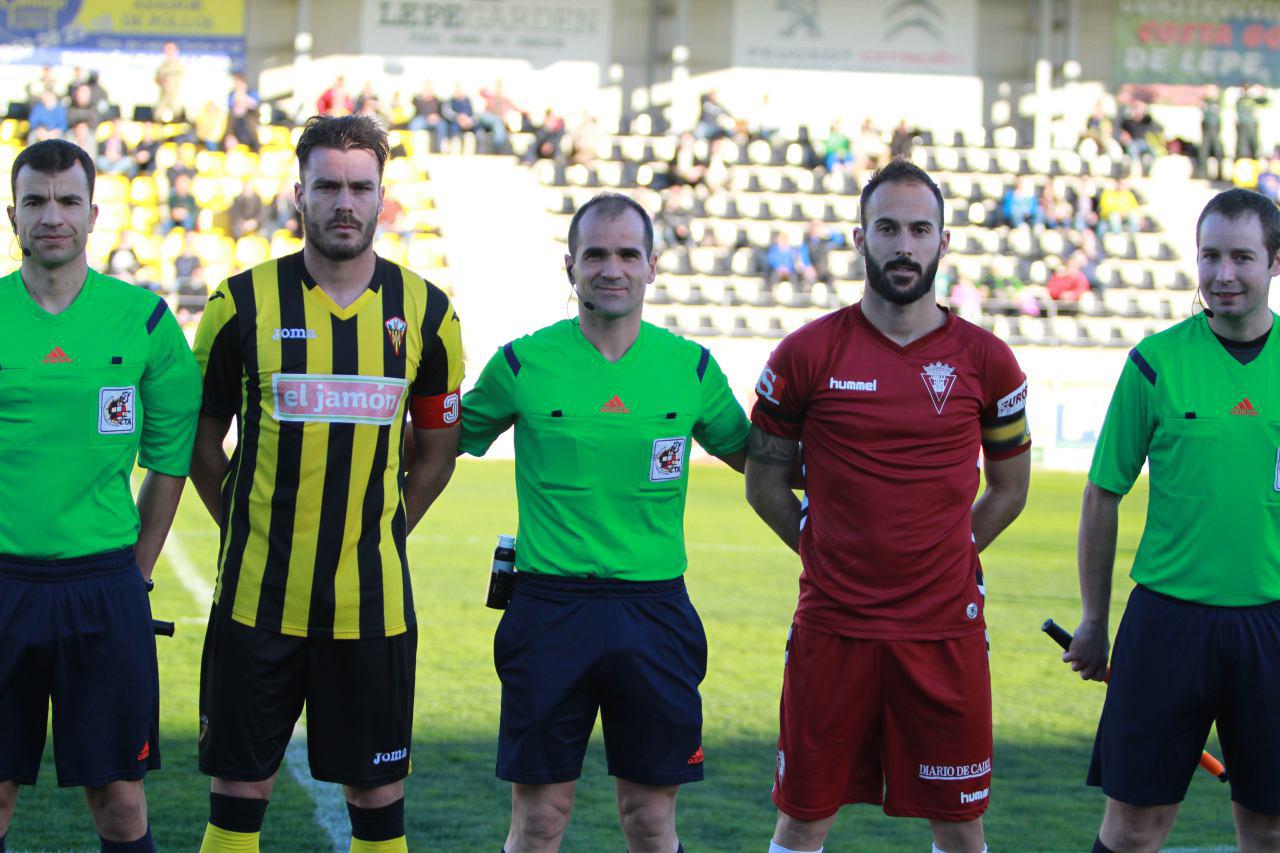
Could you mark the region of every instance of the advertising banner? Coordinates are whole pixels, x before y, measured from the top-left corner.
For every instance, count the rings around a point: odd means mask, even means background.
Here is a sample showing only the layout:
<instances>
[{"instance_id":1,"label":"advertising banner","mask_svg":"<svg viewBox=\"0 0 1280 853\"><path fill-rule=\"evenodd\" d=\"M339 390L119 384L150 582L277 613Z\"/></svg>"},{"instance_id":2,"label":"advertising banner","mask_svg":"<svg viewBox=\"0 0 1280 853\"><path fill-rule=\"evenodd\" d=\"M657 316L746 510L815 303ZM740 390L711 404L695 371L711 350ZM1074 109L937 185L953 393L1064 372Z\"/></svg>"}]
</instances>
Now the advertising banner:
<instances>
[{"instance_id":1,"label":"advertising banner","mask_svg":"<svg viewBox=\"0 0 1280 853\"><path fill-rule=\"evenodd\" d=\"M521 59L539 67L562 61L584 61L607 64L611 39L611 0L454 0L448 3L431 0L380 0L362 3L361 50L366 53L408 56L413 55Z\"/></svg>"},{"instance_id":2,"label":"advertising banner","mask_svg":"<svg viewBox=\"0 0 1280 853\"><path fill-rule=\"evenodd\" d=\"M243 0L3 0L0 4L0 58L8 62L57 63L61 51L105 51L135 53L159 52L165 41L175 41L184 54L243 56L245 47L245 16Z\"/></svg>"},{"instance_id":3,"label":"advertising banner","mask_svg":"<svg viewBox=\"0 0 1280 853\"><path fill-rule=\"evenodd\" d=\"M1280 4L1263 0L1119 0L1115 20L1115 83L1196 85L1212 83L1225 87L1258 83L1270 86L1280 85Z\"/></svg>"},{"instance_id":4,"label":"advertising banner","mask_svg":"<svg viewBox=\"0 0 1280 853\"><path fill-rule=\"evenodd\" d=\"M735 66L841 71L916 73L967 75L976 72L977 0L747 0L735 0L733 27L733 59Z\"/></svg>"}]
</instances>

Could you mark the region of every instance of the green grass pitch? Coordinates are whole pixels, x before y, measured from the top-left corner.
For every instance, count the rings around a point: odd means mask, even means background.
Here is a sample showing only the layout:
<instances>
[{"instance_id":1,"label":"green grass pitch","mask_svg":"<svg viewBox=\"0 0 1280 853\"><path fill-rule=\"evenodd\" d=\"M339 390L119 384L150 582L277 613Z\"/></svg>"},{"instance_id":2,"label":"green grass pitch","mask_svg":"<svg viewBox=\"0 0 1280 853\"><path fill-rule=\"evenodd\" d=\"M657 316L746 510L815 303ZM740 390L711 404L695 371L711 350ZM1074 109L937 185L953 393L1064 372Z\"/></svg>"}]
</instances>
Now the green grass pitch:
<instances>
[{"instance_id":1,"label":"green grass pitch","mask_svg":"<svg viewBox=\"0 0 1280 853\"><path fill-rule=\"evenodd\" d=\"M1038 630L1048 615L1071 631L1080 616L1073 552L1083 476L1036 471L1029 504L1020 519L984 554L994 687L995 746L993 787L985 824L992 852L1089 850L1100 819L1103 796L1082 784L1104 687L1082 682L1060 663L1057 647ZM409 541L421 633L412 775L406 784L409 849L416 851L498 851L509 817L509 787L493 777L499 690L492 666L491 638L499 613L482 607L496 534L516 532L511 463L462 460L449 488ZM693 469L686 521L690 593L704 620L710 642L709 674L703 686L707 780L682 790L678 826L687 850L760 851L767 847L775 814L769 799L785 636L797 592L798 559L779 543L744 503L740 477L719 465ZM160 640L163 771L149 776L147 787L155 836L161 851L197 851L207 812L207 780L195 770L199 654L207 609L180 584L168 559L161 557L152 604L157 616L178 621L177 637ZM98 846L79 792L57 790L50 747L38 787L22 789L7 841L9 851L91 851ZM569 853L624 850L597 727L563 849ZM332 850L308 791L282 771L268 814L262 849L276 853ZM924 821L886 818L876 807L844 808L827 843L828 852L928 850L929 833ZM1168 845L1179 848L1214 848L1234 844L1227 787L1198 771ZM174 533L210 582L213 578L217 542L211 523L188 488ZM1126 575L1140 532L1146 500L1144 480L1123 503L1112 632L1130 586Z\"/></svg>"}]
</instances>

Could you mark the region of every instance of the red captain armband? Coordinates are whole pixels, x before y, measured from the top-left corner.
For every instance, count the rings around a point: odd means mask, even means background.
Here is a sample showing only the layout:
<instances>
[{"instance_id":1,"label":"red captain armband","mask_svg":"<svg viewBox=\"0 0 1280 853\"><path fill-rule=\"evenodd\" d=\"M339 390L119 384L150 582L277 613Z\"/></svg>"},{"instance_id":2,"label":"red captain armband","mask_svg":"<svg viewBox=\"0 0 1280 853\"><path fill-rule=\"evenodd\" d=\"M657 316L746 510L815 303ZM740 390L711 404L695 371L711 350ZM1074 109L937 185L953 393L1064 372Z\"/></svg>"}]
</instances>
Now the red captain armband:
<instances>
[{"instance_id":1,"label":"red captain armband","mask_svg":"<svg viewBox=\"0 0 1280 853\"><path fill-rule=\"evenodd\" d=\"M457 424L460 418L460 396L456 390L446 394L433 396L411 396L410 405L410 414L415 429L441 429L451 427Z\"/></svg>"}]
</instances>

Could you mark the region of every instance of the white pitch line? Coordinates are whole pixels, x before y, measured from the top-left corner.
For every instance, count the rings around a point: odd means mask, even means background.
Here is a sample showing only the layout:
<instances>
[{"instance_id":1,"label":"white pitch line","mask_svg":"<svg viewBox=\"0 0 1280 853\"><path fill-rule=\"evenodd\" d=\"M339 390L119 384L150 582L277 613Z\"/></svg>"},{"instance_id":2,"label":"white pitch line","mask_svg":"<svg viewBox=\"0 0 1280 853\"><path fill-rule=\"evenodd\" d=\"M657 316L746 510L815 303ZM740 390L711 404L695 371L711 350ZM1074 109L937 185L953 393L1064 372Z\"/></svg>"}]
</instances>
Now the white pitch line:
<instances>
[{"instance_id":1,"label":"white pitch line","mask_svg":"<svg viewBox=\"0 0 1280 853\"><path fill-rule=\"evenodd\" d=\"M314 801L316 821L330 839L334 853L345 853L349 848L349 829L345 798L339 786L319 782L311 776L307 758L306 731L304 723L300 720L295 727L285 755L285 763L291 775ZM180 582L189 592L200 607L207 609L211 604L214 587L194 562L182 541L183 534L172 530L164 549L164 553Z\"/></svg>"}]
</instances>

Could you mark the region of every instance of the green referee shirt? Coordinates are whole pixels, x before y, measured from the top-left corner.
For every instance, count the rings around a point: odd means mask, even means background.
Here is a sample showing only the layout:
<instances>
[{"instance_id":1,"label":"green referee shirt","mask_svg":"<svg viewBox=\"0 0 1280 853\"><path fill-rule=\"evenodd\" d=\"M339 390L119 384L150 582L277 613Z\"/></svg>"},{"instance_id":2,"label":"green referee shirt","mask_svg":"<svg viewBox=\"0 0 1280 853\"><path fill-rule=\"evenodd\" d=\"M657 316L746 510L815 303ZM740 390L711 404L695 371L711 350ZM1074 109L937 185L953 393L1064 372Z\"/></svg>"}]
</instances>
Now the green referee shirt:
<instances>
[{"instance_id":1,"label":"green referee shirt","mask_svg":"<svg viewBox=\"0 0 1280 853\"><path fill-rule=\"evenodd\" d=\"M514 424L519 522L517 548L517 569L557 575L606 577L634 581L664 580L680 576L686 568L683 523L691 436L711 454L724 455L743 449L750 427L723 374L707 348L643 322L637 340L620 360L609 363L582 334L577 319L562 321L504 346L495 354L463 401L461 451L482 456L498 435Z\"/></svg>"},{"instance_id":2,"label":"green referee shirt","mask_svg":"<svg viewBox=\"0 0 1280 853\"><path fill-rule=\"evenodd\" d=\"M1262 350L1250 364L1240 364L1216 338L1203 315L1197 315L1143 341L1130 353L1113 396L1095 452L1089 477L1097 486L1122 495L1128 492L1146 460L1150 462L1150 498L1144 533L1130 574L1135 582L1176 598L1212 605L1243 606L1280 601L1280 339L1276 321Z\"/></svg>"},{"instance_id":3,"label":"green referee shirt","mask_svg":"<svg viewBox=\"0 0 1280 853\"><path fill-rule=\"evenodd\" d=\"M134 545L140 521L129 482L136 458L143 467L179 478L188 474L200 394L200 373L178 323L158 295L90 270L80 295L60 314L47 313L30 297L18 270L0 279L0 453L4 458L7 487L0 490L0 553L34 559L59 559L85 556Z\"/></svg>"}]
</instances>

